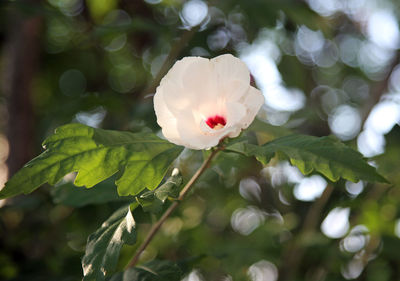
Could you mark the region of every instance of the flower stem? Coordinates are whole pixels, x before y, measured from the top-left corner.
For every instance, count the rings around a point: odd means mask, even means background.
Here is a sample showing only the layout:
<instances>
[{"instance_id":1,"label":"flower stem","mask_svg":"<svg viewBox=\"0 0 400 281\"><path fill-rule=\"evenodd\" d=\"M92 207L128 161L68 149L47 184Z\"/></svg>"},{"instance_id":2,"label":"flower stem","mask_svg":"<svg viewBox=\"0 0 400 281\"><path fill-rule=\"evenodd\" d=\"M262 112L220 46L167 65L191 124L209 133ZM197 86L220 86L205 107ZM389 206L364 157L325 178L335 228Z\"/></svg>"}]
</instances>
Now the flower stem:
<instances>
[{"instance_id":1,"label":"flower stem","mask_svg":"<svg viewBox=\"0 0 400 281\"><path fill-rule=\"evenodd\" d=\"M208 167L210 163L215 156L219 151L223 149L223 148L219 146L211 152L207 159L205 159L201 166L187 183L181 191L177 200L173 202L158 221L153 226L147 236L143 242L137 250L134 256L131 260L127 265L125 269L127 269L136 265L143 251L145 250L152 240L163 224L171 214L178 206L181 201L193 185L201 175Z\"/></svg>"}]
</instances>

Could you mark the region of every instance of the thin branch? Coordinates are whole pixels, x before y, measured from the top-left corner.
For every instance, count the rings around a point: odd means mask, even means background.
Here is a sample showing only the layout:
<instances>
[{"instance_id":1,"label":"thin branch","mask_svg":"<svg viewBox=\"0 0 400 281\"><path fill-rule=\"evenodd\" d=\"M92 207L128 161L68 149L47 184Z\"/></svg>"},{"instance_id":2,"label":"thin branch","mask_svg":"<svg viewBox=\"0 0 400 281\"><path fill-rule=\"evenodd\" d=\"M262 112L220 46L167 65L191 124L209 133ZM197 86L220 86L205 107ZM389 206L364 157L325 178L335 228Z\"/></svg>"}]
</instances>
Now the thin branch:
<instances>
[{"instance_id":1,"label":"thin branch","mask_svg":"<svg viewBox=\"0 0 400 281\"><path fill-rule=\"evenodd\" d=\"M282 263L284 265L281 269L280 280L292 280L296 273L302 259L305 253L305 248L301 246L302 241L308 236L313 233L316 229L320 220L320 216L334 189L332 185L328 184L321 196L312 204L305 218L303 226L300 232L297 236L297 238L293 239L283 254Z\"/></svg>"},{"instance_id":2,"label":"thin branch","mask_svg":"<svg viewBox=\"0 0 400 281\"><path fill-rule=\"evenodd\" d=\"M154 224L147 236L143 242L137 250L133 258L128 264L125 269L127 269L136 265L142 253L146 248L152 240L163 224L171 214L178 206L179 204L184 198L187 193L193 185L201 175L208 167L210 163L215 156L219 151L223 149L223 147L219 146L215 149L214 149L208 157L202 164L200 167L192 177L187 183L181 191L177 200L172 203L171 205L157 222L158 223Z\"/></svg>"},{"instance_id":3,"label":"thin branch","mask_svg":"<svg viewBox=\"0 0 400 281\"><path fill-rule=\"evenodd\" d=\"M153 80L141 94L139 98L142 98L149 94L155 93L157 87L160 83L161 80L165 75L171 67L179 55L198 30L199 30L201 25L197 25L191 29L185 31L182 35L173 45L165 60L160 69L157 73Z\"/></svg>"},{"instance_id":4,"label":"thin branch","mask_svg":"<svg viewBox=\"0 0 400 281\"><path fill-rule=\"evenodd\" d=\"M182 51L187 45L193 37L200 29L207 20L207 17L205 17L202 22L188 30L185 31L179 39L173 45L163 64L150 85L141 93L140 98L142 98L147 95L155 92L157 87L160 83L161 80L165 75L171 67L179 55ZM206 4L210 7L214 6L217 1L211 0Z\"/></svg>"},{"instance_id":5,"label":"thin branch","mask_svg":"<svg viewBox=\"0 0 400 281\"><path fill-rule=\"evenodd\" d=\"M314 231L317 228L319 221L320 216L323 209L330 197L333 191L334 187L330 184L329 183L320 197L319 197L311 207L305 219L302 232L305 233Z\"/></svg>"}]
</instances>

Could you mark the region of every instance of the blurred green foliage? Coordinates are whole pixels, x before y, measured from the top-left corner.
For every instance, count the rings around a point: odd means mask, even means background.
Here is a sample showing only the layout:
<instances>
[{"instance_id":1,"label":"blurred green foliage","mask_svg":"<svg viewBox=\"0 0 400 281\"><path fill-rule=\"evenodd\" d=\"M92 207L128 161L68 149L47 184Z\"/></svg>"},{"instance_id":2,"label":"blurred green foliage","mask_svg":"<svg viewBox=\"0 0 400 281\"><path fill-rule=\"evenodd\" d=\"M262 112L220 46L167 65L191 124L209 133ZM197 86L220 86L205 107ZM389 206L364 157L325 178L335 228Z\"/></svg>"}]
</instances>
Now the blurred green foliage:
<instances>
[{"instance_id":1,"label":"blurred green foliage","mask_svg":"<svg viewBox=\"0 0 400 281\"><path fill-rule=\"evenodd\" d=\"M283 127L279 128L261 122L253 125L252 135L263 143L290 131L317 136L335 134L349 145L361 150L360 137L367 125L367 118L380 102L389 101L399 105L397 80L393 79L398 61L398 48L384 49L384 54L391 54L389 59L374 49L366 49L372 41L367 25L356 16L382 10L390 10L398 26L400 15L398 1L329 1L341 6L332 10L323 9L317 5L322 1L270 0L247 1L229 0L208 2L175 0L111 0L65 0L27 1L17 0L0 2L0 64L2 68L0 102L0 182L7 169L7 160L14 159L21 149L8 148L17 141L9 136L16 118L29 118L34 134L26 140L32 148L30 159L42 152L41 142L59 126L74 122L107 129L158 133L151 96L162 75L176 59L190 55L213 57L227 52L246 58L246 49L260 42L258 50L272 53L272 61L280 72L282 87L300 89L304 95L304 103L296 109L278 109L268 103L259 115L264 122ZM274 157L266 168L254 159L231 153L219 155L191 193L167 221L141 258L141 264L162 267L166 264L151 264L151 260L170 260L170 266L179 268L180 274L166 271L168 278L186 278L190 280L335 280L351 279L378 281L400 279L400 213L399 168L400 132L397 119L390 128L380 134L386 143L382 151L370 155L372 163L392 184L368 183L352 184L343 180L333 183L327 180L325 192L310 200L301 200L298 194L300 180L287 163ZM0 202L0 280L78 280L82 278L81 262L88 236L96 231L124 202L117 200L113 181L104 181L98 186L102 194L73 186L43 187L28 196L20 196ZM33 19L39 19L36 46L28 46L37 52L37 65L30 75L30 107L12 108L12 87L25 78L12 76L16 69L29 67L10 59L30 38L16 40L14 35L29 34ZM205 156L201 152L185 150L173 166L178 167L185 183L191 177ZM153 214L136 207L133 214L137 227L138 242L142 240L159 214ZM360 119L358 129L342 134L338 128L354 121L350 117L340 124L335 117L340 108L356 110ZM117 270L122 271L138 247L123 245ZM325 223L334 210L348 210L348 220ZM303 44L316 42L322 38L324 47L318 52L307 51ZM207 14L199 26L190 27L205 6ZM343 233L329 236L326 230L345 225ZM132 270L132 274L147 274L144 270ZM198 5L193 15L189 9L192 4ZM368 50L379 62L366 55ZM262 83L258 75L256 81L262 89ZM28 117L19 112L29 112Z\"/></svg>"}]
</instances>

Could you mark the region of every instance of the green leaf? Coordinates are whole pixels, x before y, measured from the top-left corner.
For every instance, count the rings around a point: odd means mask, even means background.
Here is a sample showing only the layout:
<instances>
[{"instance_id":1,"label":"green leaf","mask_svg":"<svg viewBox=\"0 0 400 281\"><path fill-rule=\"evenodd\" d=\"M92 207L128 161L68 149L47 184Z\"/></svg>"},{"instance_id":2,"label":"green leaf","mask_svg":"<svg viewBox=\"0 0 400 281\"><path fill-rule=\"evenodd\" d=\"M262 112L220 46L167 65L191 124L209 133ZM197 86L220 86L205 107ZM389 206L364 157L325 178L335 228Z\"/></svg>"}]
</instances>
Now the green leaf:
<instances>
[{"instance_id":1,"label":"green leaf","mask_svg":"<svg viewBox=\"0 0 400 281\"><path fill-rule=\"evenodd\" d=\"M135 222L131 212L129 206L125 206L119 209L106 220L98 230L89 236L86 248L85 254L82 260L82 266L84 274L83 280L105 280L106 274L115 270L118 261L120 250L123 244L133 245L136 241L136 235Z\"/></svg>"},{"instance_id":2,"label":"green leaf","mask_svg":"<svg viewBox=\"0 0 400 281\"><path fill-rule=\"evenodd\" d=\"M318 137L303 135L290 135L276 139L261 146L254 145L244 142L236 143L231 146L227 147L226 151L234 151L249 156L255 156L262 164L267 164L274 155L278 152L285 154L293 165L297 166L302 173L306 175L310 173L314 170L322 174L332 181L337 181L340 177L355 182L362 180L373 182L388 182L385 178L378 174L375 168L371 166L365 161L360 153L354 150L332 137Z\"/></svg>"},{"instance_id":3,"label":"green leaf","mask_svg":"<svg viewBox=\"0 0 400 281\"><path fill-rule=\"evenodd\" d=\"M183 148L161 139L150 133L133 133L98 129L79 124L68 124L57 129L54 135L50 136L44 143L46 150L40 155L29 162L9 180L0 192L0 199L17 195L23 193L28 194L46 182L53 185L62 179L64 175L73 172L78 172L74 183L78 186L85 186L89 188L119 172L119 176L116 181L119 195L124 196L137 194L145 188L152 190L158 186L170 165L180 153Z\"/></svg>"},{"instance_id":4,"label":"green leaf","mask_svg":"<svg viewBox=\"0 0 400 281\"><path fill-rule=\"evenodd\" d=\"M183 181L181 176L178 174L174 174L166 180L166 182L153 191L147 191L136 197L137 202L140 204L145 212L150 212L157 213L162 210L162 206L165 202L167 198L171 197L172 198L178 198L180 190L180 185L181 187Z\"/></svg>"},{"instance_id":5,"label":"green leaf","mask_svg":"<svg viewBox=\"0 0 400 281\"><path fill-rule=\"evenodd\" d=\"M166 180L166 182L159 187L154 191L156 197L164 203L168 197L174 198L178 198L180 190L180 186L182 185L183 181L182 176L178 174L174 174Z\"/></svg>"},{"instance_id":6,"label":"green leaf","mask_svg":"<svg viewBox=\"0 0 400 281\"><path fill-rule=\"evenodd\" d=\"M95 188L76 187L71 181L66 183L57 185L51 189L51 193L53 200L54 204L62 204L67 206L76 207L80 207L88 205L97 204L102 204L107 202L120 201L126 202L127 201L133 201L135 197L129 196L124 196L122 197L118 195L117 190L113 182L110 178L96 185Z\"/></svg>"},{"instance_id":7,"label":"green leaf","mask_svg":"<svg viewBox=\"0 0 400 281\"><path fill-rule=\"evenodd\" d=\"M136 200L138 204L142 207L145 212L158 213L162 210L163 201L162 203L157 197L156 199L155 195L153 191L147 191L142 194L136 197Z\"/></svg>"},{"instance_id":8,"label":"green leaf","mask_svg":"<svg viewBox=\"0 0 400 281\"><path fill-rule=\"evenodd\" d=\"M112 276L108 281L126 281L124 280L137 281L180 281L183 276L181 269L174 263L167 261L163 261L153 260L153 261L146 263L143 265L133 268L131 268L123 272L118 273Z\"/></svg>"}]
</instances>

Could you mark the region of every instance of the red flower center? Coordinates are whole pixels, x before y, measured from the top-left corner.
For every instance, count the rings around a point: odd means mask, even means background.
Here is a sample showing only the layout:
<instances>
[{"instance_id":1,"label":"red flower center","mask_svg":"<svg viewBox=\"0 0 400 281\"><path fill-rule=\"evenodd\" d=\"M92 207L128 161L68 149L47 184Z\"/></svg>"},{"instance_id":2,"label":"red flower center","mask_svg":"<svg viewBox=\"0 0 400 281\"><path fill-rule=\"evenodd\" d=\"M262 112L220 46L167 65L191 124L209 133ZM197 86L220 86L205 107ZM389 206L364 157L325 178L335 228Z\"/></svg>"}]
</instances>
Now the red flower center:
<instances>
[{"instance_id":1,"label":"red flower center","mask_svg":"<svg viewBox=\"0 0 400 281\"><path fill-rule=\"evenodd\" d=\"M215 115L215 116L207 118L206 123L210 128L215 129L219 129L223 128L226 124L226 122L225 118L219 115Z\"/></svg>"}]
</instances>

